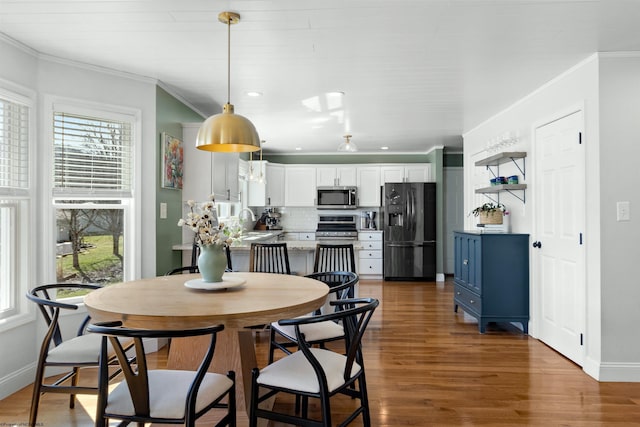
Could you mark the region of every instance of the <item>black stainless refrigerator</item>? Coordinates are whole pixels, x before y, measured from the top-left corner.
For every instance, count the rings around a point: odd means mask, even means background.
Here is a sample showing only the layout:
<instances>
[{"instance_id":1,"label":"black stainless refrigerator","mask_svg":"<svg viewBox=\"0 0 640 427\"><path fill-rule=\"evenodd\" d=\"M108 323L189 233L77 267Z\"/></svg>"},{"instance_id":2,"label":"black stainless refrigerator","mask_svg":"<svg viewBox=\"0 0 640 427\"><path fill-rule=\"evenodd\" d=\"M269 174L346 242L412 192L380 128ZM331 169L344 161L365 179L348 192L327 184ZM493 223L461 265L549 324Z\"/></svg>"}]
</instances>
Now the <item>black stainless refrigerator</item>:
<instances>
[{"instance_id":1,"label":"black stainless refrigerator","mask_svg":"<svg viewBox=\"0 0 640 427\"><path fill-rule=\"evenodd\" d=\"M384 274L385 280L435 280L436 276L436 188L435 183L385 183L383 189L383 202Z\"/></svg>"}]
</instances>

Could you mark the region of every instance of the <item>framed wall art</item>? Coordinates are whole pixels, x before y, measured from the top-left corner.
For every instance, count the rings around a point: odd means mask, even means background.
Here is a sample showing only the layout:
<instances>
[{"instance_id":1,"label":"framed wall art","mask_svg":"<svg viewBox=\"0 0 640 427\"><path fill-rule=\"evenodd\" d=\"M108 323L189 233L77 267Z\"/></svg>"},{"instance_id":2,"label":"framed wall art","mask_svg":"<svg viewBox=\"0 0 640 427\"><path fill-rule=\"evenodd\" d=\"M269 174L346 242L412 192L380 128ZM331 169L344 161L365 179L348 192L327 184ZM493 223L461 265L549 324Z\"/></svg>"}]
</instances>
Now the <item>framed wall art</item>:
<instances>
[{"instance_id":1,"label":"framed wall art","mask_svg":"<svg viewBox=\"0 0 640 427\"><path fill-rule=\"evenodd\" d=\"M161 184L162 188L175 189L182 189L183 185L183 143L181 140L163 132L161 135L162 153L162 168L161 172L162 176Z\"/></svg>"}]
</instances>

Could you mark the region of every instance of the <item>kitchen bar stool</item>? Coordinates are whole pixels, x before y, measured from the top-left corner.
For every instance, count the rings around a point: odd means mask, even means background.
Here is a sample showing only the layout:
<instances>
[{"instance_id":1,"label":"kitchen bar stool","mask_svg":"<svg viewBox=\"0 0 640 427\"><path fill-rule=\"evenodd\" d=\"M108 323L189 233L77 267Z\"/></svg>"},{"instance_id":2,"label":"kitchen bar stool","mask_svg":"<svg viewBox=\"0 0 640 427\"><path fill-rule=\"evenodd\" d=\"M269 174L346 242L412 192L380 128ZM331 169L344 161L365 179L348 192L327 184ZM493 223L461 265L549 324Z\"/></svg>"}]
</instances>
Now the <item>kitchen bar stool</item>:
<instances>
[{"instance_id":1,"label":"kitchen bar stool","mask_svg":"<svg viewBox=\"0 0 640 427\"><path fill-rule=\"evenodd\" d=\"M249 272L258 272L284 274L291 274L287 248L286 243L252 243L250 249Z\"/></svg>"}]
</instances>

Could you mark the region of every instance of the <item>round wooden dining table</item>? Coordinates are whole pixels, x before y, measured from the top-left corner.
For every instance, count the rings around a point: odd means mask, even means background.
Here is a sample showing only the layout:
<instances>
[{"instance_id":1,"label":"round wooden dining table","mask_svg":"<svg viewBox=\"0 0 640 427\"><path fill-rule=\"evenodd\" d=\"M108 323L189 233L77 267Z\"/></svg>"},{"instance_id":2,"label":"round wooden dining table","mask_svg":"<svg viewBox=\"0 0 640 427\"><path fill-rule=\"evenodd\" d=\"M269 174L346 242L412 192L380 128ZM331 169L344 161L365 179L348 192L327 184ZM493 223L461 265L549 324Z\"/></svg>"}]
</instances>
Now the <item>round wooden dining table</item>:
<instances>
[{"instance_id":1,"label":"round wooden dining table","mask_svg":"<svg viewBox=\"0 0 640 427\"><path fill-rule=\"evenodd\" d=\"M329 288L323 282L299 276L264 273L233 272L222 276L230 287L225 289L207 290L192 288L194 281L198 287L199 274L163 276L124 282L95 290L86 296L84 302L93 322L120 320L127 327L150 329L186 329L224 323L225 331L219 332L211 370L222 373L232 370L236 372L238 408L246 408L249 402L243 396L250 396L251 370L257 365L252 331L245 327L271 323L280 319L294 317L312 312L325 302ZM172 369L197 369L208 344L207 337L172 339L167 366Z\"/></svg>"}]
</instances>

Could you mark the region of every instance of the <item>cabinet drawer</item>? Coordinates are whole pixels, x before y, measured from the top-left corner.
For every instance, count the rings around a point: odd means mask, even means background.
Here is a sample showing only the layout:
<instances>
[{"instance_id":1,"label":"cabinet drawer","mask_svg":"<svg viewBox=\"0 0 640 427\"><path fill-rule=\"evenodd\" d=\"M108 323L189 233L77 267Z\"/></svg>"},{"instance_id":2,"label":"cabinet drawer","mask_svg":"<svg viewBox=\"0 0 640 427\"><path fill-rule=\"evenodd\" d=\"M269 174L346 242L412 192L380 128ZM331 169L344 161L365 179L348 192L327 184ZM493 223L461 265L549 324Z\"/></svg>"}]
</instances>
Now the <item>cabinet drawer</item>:
<instances>
[{"instance_id":1,"label":"cabinet drawer","mask_svg":"<svg viewBox=\"0 0 640 427\"><path fill-rule=\"evenodd\" d=\"M316 240L315 233L299 233L299 240Z\"/></svg>"},{"instance_id":2,"label":"cabinet drawer","mask_svg":"<svg viewBox=\"0 0 640 427\"><path fill-rule=\"evenodd\" d=\"M359 232L358 235L358 239L362 241L366 241L373 240L382 241L382 233L378 232L375 233L371 232Z\"/></svg>"},{"instance_id":3,"label":"cabinet drawer","mask_svg":"<svg viewBox=\"0 0 640 427\"><path fill-rule=\"evenodd\" d=\"M370 240L372 241L366 240L368 241L363 241L361 242L363 250L382 250L382 241L380 240Z\"/></svg>"},{"instance_id":4,"label":"cabinet drawer","mask_svg":"<svg viewBox=\"0 0 640 427\"><path fill-rule=\"evenodd\" d=\"M360 259L381 259L382 257L382 251L379 250L375 251L369 251L361 250L360 252L359 250L359 255Z\"/></svg>"},{"instance_id":5,"label":"cabinet drawer","mask_svg":"<svg viewBox=\"0 0 640 427\"><path fill-rule=\"evenodd\" d=\"M462 306L464 310L477 315L482 312L482 298L467 289L463 286L456 284L454 287L454 303Z\"/></svg>"},{"instance_id":6,"label":"cabinet drawer","mask_svg":"<svg viewBox=\"0 0 640 427\"><path fill-rule=\"evenodd\" d=\"M300 239L299 237L299 233L291 232L286 232L282 234L283 238L283 239L280 240L294 240L296 241Z\"/></svg>"},{"instance_id":7,"label":"cabinet drawer","mask_svg":"<svg viewBox=\"0 0 640 427\"><path fill-rule=\"evenodd\" d=\"M359 261L359 269L358 274L363 275L382 275L382 258L370 259L361 257Z\"/></svg>"}]
</instances>

